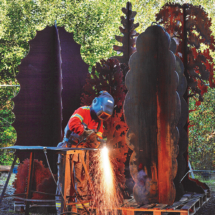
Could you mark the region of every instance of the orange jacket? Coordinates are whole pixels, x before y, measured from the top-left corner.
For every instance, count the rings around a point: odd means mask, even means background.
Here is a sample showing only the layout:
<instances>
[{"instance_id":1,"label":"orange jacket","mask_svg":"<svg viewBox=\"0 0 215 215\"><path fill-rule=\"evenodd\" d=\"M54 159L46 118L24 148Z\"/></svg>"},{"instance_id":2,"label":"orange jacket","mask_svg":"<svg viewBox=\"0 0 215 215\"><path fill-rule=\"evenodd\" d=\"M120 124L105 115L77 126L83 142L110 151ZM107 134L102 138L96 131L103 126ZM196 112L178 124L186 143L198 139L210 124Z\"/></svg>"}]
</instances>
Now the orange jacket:
<instances>
[{"instance_id":1,"label":"orange jacket","mask_svg":"<svg viewBox=\"0 0 215 215\"><path fill-rule=\"evenodd\" d=\"M101 124L99 129L97 132L98 125L99 123L93 120L90 113L90 106L83 106L79 108L78 108L73 114L69 120L68 125L69 126L67 126L70 131L75 133L79 135L82 135L84 131L84 127L83 123L86 124L88 129L94 129L99 138L102 138L103 130L103 123L101 120Z\"/></svg>"}]
</instances>

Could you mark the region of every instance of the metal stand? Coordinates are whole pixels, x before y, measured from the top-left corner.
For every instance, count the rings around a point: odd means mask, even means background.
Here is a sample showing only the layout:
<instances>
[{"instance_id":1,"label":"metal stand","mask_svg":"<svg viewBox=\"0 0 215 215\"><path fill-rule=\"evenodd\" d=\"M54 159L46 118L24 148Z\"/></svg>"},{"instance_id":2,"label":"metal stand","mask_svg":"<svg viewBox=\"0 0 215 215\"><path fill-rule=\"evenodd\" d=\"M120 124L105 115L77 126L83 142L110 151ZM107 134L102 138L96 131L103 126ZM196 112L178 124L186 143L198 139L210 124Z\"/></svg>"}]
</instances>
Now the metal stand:
<instances>
[{"instance_id":1,"label":"metal stand","mask_svg":"<svg viewBox=\"0 0 215 215\"><path fill-rule=\"evenodd\" d=\"M62 205L64 205L65 206L61 208L62 212L66 212L66 208L69 204L72 208L72 212L77 212L76 206L77 202L72 202L68 203L64 201L65 198L65 201L67 196L66 193L66 189L71 186L70 185L70 177L68 177L68 174L72 175L70 174L73 172L74 164L70 165L70 156L73 154L79 154L80 159L82 163L88 180L92 191L94 192L94 191L90 178L86 163L85 164L84 159L85 151L92 150L96 150L98 149L80 148L64 148L52 147L32 146L13 146L9 147L1 148L2 149L10 149L21 150L30 151L29 169L28 176L27 188L27 192L21 195L26 195L26 198L22 198L18 197L18 194L14 196L18 199L25 201L26 208L25 213L25 215L29 215L29 212L30 202L55 202L55 200L45 200L31 199L32 195L32 193L37 191L32 191L32 186L34 167L34 155L35 151L41 151L46 153L46 150L49 150L54 151L63 155L64 155L65 160L64 158L65 163L64 167L63 172L64 179L62 189ZM12 172L17 159L17 156L15 151L15 157L6 181L0 198L0 204L5 196L6 198L5 194L11 175ZM83 205L84 201L82 202L78 203ZM45 194L51 195L52 194L44 193ZM49 163L47 159L48 164L49 166ZM51 174L53 175L52 171Z\"/></svg>"},{"instance_id":2,"label":"metal stand","mask_svg":"<svg viewBox=\"0 0 215 215\"><path fill-rule=\"evenodd\" d=\"M94 191L87 166L84 160L85 152L80 150L72 150L68 151L61 151L61 155L62 153L64 157L64 162L63 177L64 179L62 183L62 189L63 197L61 200L61 205L64 205L64 207L61 207L61 213L63 213L66 211L66 207L69 206L73 207L72 208L72 212L73 212L77 213L77 209L76 206L77 202L65 202L67 195L67 188L70 187L70 182L71 184L70 177L69 177L73 171L74 167L74 165L73 160L70 164L70 156L75 154L79 154L79 157L84 168L85 172L86 175L90 185L91 190L94 192ZM82 204L86 202L81 202L79 201L78 204Z\"/></svg>"}]
</instances>

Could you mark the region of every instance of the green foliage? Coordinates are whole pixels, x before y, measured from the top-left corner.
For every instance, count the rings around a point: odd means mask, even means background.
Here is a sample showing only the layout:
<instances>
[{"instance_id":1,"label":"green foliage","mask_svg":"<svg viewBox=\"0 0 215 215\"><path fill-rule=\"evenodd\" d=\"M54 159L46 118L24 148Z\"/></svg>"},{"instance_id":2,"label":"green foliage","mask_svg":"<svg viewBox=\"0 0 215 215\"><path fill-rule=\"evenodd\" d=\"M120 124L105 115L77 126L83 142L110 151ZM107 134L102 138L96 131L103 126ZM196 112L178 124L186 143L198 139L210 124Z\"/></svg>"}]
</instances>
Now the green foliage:
<instances>
[{"instance_id":1,"label":"green foliage","mask_svg":"<svg viewBox=\"0 0 215 215\"><path fill-rule=\"evenodd\" d=\"M0 80L0 84L19 84L15 78L18 72L18 66L23 58L29 53L29 46L28 41L32 40L36 35L36 31L43 30L47 25L52 26L56 20L58 26L64 26L68 32L73 32L74 38L81 46L81 53L84 61L90 65L90 68L103 58L106 59L117 54L112 47L118 43L115 40L115 36L120 34L119 28L121 20L120 17L122 14L121 8L126 6L127 0L121 0L113 2L109 0L102 1L98 0L93 1L89 0L77 1L79 0L61 0L63 1L53 0L48 1L46 0L0 0ZM11 124L15 120L12 111L13 104L11 100L18 92L20 88L0 87L0 117L1 121L0 126L0 146L14 145L16 138L16 133ZM146 22L151 23L150 19L154 19L154 8L158 9L161 4L154 1L150 4L145 1L137 1L133 0L132 3L139 13L138 20L145 20L144 16L146 15L147 19L144 23L144 29ZM8 159L6 155L2 154L0 163L4 163ZM140 10L147 6L151 7L143 13Z\"/></svg>"},{"instance_id":2,"label":"green foliage","mask_svg":"<svg viewBox=\"0 0 215 215\"><path fill-rule=\"evenodd\" d=\"M106 59L117 54L113 49L113 45L121 45L115 39L115 35L121 35L119 28L121 20L120 16L124 15L121 10L122 7L126 7L127 0L118 0L114 1L108 0L59 0L0 0L0 84L19 84L15 78L18 72L18 66L23 58L28 54L29 50L28 41L32 40L35 36L37 31L43 30L47 25L52 26L56 20L58 26L64 26L68 32L73 32L75 41L81 45L81 52L83 60L90 65L90 68L102 59ZM20 88L0 87L0 147L14 144L16 140L16 133L11 124L14 120L14 114L12 113L13 103L11 100L18 92ZM137 28L137 32L141 33L155 20L154 16L166 2L165 0L131 0L133 11L137 11L137 15L135 18L135 23L139 22L140 26ZM186 1L187 3L200 4L204 7L211 17L215 17L215 11L212 1L204 0ZM1 154L0 164L7 163L10 159L10 155ZM185 1L170 1L173 2L184 3ZM213 32L215 32L215 27L213 23Z\"/></svg>"},{"instance_id":3,"label":"green foliage","mask_svg":"<svg viewBox=\"0 0 215 215\"><path fill-rule=\"evenodd\" d=\"M190 111L190 115L189 142L190 140L189 147L189 156L191 164L194 169L202 169L200 170L209 169L215 169L215 160L213 159L215 156L215 123L214 125L215 119L215 89L209 89L207 93L206 93L204 97L204 102L200 106L196 107L194 99L190 99L190 110L196 110L191 112Z\"/></svg>"}]
</instances>

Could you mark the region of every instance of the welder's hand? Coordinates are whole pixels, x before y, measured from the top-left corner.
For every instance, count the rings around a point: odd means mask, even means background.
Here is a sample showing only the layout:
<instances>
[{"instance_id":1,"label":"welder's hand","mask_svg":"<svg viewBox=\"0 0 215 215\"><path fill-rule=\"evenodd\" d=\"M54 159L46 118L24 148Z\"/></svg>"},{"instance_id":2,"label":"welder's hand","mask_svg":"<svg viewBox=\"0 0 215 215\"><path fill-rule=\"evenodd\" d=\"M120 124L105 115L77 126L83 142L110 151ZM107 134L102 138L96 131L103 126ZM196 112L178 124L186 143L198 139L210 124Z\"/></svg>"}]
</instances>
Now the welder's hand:
<instances>
[{"instance_id":1,"label":"welder's hand","mask_svg":"<svg viewBox=\"0 0 215 215\"><path fill-rule=\"evenodd\" d=\"M83 134L82 135L83 138L87 138L88 139L91 135L95 134L95 131L93 130L84 130Z\"/></svg>"}]
</instances>

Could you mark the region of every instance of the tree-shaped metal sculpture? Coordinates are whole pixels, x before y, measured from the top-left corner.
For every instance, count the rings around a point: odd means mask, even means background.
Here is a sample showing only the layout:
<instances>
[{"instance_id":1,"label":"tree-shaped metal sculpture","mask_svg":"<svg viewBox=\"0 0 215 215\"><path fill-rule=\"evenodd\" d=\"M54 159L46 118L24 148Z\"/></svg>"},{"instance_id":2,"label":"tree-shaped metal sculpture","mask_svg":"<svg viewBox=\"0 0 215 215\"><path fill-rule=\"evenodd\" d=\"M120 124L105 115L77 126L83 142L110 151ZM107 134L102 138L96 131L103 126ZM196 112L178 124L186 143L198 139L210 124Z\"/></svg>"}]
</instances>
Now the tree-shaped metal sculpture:
<instances>
[{"instance_id":1,"label":"tree-shaped metal sculpture","mask_svg":"<svg viewBox=\"0 0 215 215\"><path fill-rule=\"evenodd\" d=\"M83 87L85 83L88 72L88 65L82 59L80 53L80 46L73 39L73 35L65 31L62 27L58 28L54 26L52 27L46 27L43 31L39 31L34 39L29 42L30 46L29 54L22 60L17 77L21 87L19 94L13 99L15 103L14 111L16 118L13 125L17 132L17 138L16 145L27 145L56 146L62 139L62 130L66 125L70 117L73 113L80 105L80 99ZM57 158L55 154L48 153L49 160L53 171L56 172L56 168ZM36 183L40 190L45 191L44 189L54 185L47 183L47 179L40 184ZM25 152L17 154L21 162L30 156L28 153ZM36 153L35 158L46 164L45 156L41 153ZM23 173L17 175L19 181L26 181L26 177ZM28 163L26 162L20 167L19 171L28 168ZM38 172L37 166L33 169ZM37 175L37 179L43 176ZM49 186L44 185L49 184Z\"/></svg>"},{"instance_id":2,"label":"tree-shaped metal sculpture","mask_svg":"<svg viewBox=\"0 0 215 215\"><path fill-rule=\"evenodd\" d=\"M211 34L210 25L211 27L211 19L209 19L207 14L199 5L199 7L188 4L181 5L177 4L166 4L157 15L157 22L163 25L171 36L177 41L178 45L175 51L176 55L181 59L184 65L184 74L188 84L184 93L183 96L187 104L189 104L189 97L194 97L196 100L196 104L199 105L203 99L203 95L207 90L208 86L206 85L206 81L209 81L211 87L215 87L214 72L214 63L210 53L211 51L215 51L215 43L214 38ZM177 191L177 199L179 199L183 193L183 188L180 184L181 179L186 172L189 171L188 164L188 137L185 137L185 132L188 132L189 118L187 113L182 111L182 115L187 116L187 121L184 125L183 133L180 133L179 150L179 155L178 159L179 171L175 180ZM190 179L189 181L188 174L183 181L183 184L186 191L200 192L204 192L203 189L209 189L206 185L196 181L202 188L197 186ZM203 44L209 46L203 51L199 48ZM185 106L184 101L182 99L182 107ZM183 154L184 160L182 157Z\"/></svg>"},{"instance_id":3,"label":"tree-shaped metal sculpture","mask_svg":"<svg viewBox=\"0 0 215 215\"><path fill-rule=\"evenodd\" d=\"M120 32L124 35L123 37L119 36L115 36L115 39L123 44L121 45L123 46L118 46L114 45L113 48L116 51L122 52L123 54L123 56L116 56L113 58L117 58L120 62L121 63L125 63L127 66L130 57L136 50L135 44L136 42L136 38L139 34L134 30L139 26L139 23L134 24L134 17L136 16L136 12L134 11L132 11L132 4L129 2L127 2L126 8L122 8L122 11L125 15L125 17L121 16L121 23L122 23L124 28L120 27L119 26Z\"/></svg>"},{"instance_id":4,"label":"tree-shaped metal sculpture","mask_svg":"<svg viewBox=\"0 0 215 215\"><path fill-rule=\"evenodd\" d=\"M134 197L138 204L144 204L152 202L156 202L170 204L174 203L175 195L175 190L173 182L177 172L177 163L176 159L178 152L178 132L177 125L180 114L180 100L176 91L178 83L178 78L175 69L175 55L169 50L170 42L170 37L161 26L151 26L143 33L138 36L136 45L138 51L132 55L130 61L130 70L126 77L126 85L128 90L124 104L124 111L127 124L129 128L127 135L128 146L134 151L130 159L130 171L135 183L133 191Z\"/></svg>"},{"instance_id":5,"label":"tree-shaped metal sculpture","mask_svg":"<svg viewBox=\"0 0 215 215\"><path fill-rule=\"evenodd\" d=\"M207 90L208 86L207 86L205 81L209 80L210 84L210 88L215 86L215 81L213 76L215 67L211 56L210 51L215 51L215 42L214 38L210 29L211 25L211 20L206 12L199 5L199 7L188 4L181 5L177 4L166 4L160 11L157 15L156 21L160 24L164 25L167 32L173 37L177 38L177 41L179 44L176 51L176 55L181 59L184 65L185 69L184 73L187 80L188 86L191 90L191 92L184 95L187 97L194 96L198 96L199 101L203 101L203 95ZM207 50L201 51L200 49L200 45L204 44L208 46Z\"/></svg>"},{"instance_id":6,"label":"tree-shaped metal sculpture","mask_svg":"<svg viewBox=\"0 0 215 215\"><path fill-rule=\"evenodd\" d=\"M125 87L123 83L123 70L119 62L117 59L112 58L107 60L101 60L101 64L97 63L95 67L92 68L91 74L89 74L84 87L84 92L82 95L81 101L82 105L91 105L93 99L98 96L100 91L105 90L109 92L113 96L115 103L116 107L114 111L113 116L108 120L104 122L105 129L103 137L107 137L107 144L112 150L111 159L116 168L115 167L115 172L117 177L117 181L123 186L125 182L124 170L125 168L124 162L126 161L126 153L128 152L128 148L125 142L125 133L127 129L127 125L124 121L122 107L125 96ZM122 67L125 69L128 67Z\"/></svg>"},{"instance_id":7,"label":"tree-shaped metal sculpture","mask_svg":"<svg viewBox=\"0 0 215 215\"><path fill-rule=\"evenodd\" d=\"M35 172L34 170L33 176L34 180L32 185L32 189L36 191L48 193L55 194L56 186L54 181L48 168L45 168L42 162L43 161L34 160L34 164ZM18 194L21 196L18 197L22 197L25 198L25 194L27 187L26 179L28 178L29 159L25 159L19 166L18 168L18 172L15 180L13 183L14 188L16 189L14 193L14 194ZM50 195L46 195L41 193L33 193L32 199L51 199ZM51 197L54 199L54 196ZM19 194L24 194L22 195Z\"/></svg>"},{"instance_id":8,"label":"tree-shaped metal sculpture","mask_svg":"<svg viewBox=\"0 0 215 215\"><path fill-rule=\"evenodd\" d=\"M33 145L56 146L61 141L62 133L62 128L61 124L62 118L62 104L61 100L62 82L61 66L60 51L60 47L57 28L53 27L48 27L42 31L39 31L34 39L29 42L30 50L28 54L21 62L19 68L19 72L16 78L19 82L21 87L19 93L13 100L15 104L13 112L14 112L16 117L13 125L17 133L17 140L15 145ZM21 162L30 156L27 152L19 152L18 156ZM43 160L45 164L44 155L38 153L34 156L39 160ZM53 164L53 157L49 156L51 164Z\"/></svg>"},{"instance_id":9,"label":"tree-shaped metal sculpture","mask_svg":"<svg viewBox=\"0 0 215 215\"><path fill-rule=\"evenodd\" d=\"M29 42L30 48L29 54L22 60L17 77L21 87L19 94L13 99L15 103L14 111L16 118L13 125L17 132L17 138L16 145L29 145L56 146L62 139L62 130L66 125L71 115L80 105L80 100L83 84L84 86L88 70L88 66L82 59L80 53L80 46L73 39L72 34L65 31L64 28L58 28L54 26L52 27L46 27L43 31L39 31L34 39ZM24 155L20 153L19 158L21 162L28 157L25 151ZM35 158L42 160L46 163L43 155L37 154ZM50 161L51 165L56 166L55 162Z\"/></svg>"}]
</instances>

